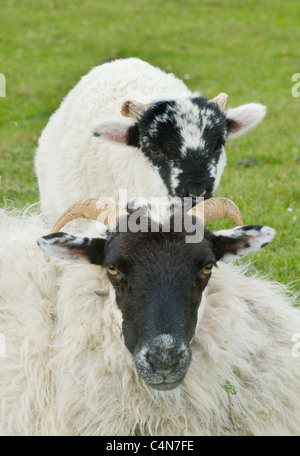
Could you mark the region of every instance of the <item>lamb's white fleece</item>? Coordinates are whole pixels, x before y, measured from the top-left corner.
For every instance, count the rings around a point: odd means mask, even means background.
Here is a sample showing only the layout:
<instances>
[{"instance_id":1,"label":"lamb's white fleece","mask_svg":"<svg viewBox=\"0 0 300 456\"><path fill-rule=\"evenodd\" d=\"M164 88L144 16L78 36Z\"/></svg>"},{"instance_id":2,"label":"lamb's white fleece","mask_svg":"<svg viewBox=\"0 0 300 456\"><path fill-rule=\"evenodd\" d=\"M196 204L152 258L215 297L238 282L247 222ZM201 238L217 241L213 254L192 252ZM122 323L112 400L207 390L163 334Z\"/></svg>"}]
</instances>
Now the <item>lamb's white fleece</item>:
<instances>
[{"instance_id":1,"label":"lamb's white fleece","mask_svg":"<svg viewBox=\"0 0 300 456\"><path fill-rule=\"evenodd\" d=\"M145 198L167 196L168 191L155 168L138 149L94 137L91 131L98 121L116 116L119 122L130 123L132 119L125 119L120 113L123 101L134 100L143 103L148 103L170 95L171 99L190 96L190 92L183 82L172 74L168 74L137 58L118 60L97 66L81 79L78 83L67 95L56 112L52 115L39 140L35 161L35 168L38 179L42 209L51 223L55 222L59 215L75 201L89 197L109 196L119 201L119 189L127 189L129 200L141 195Z\"/></svg>"}]
</instances>

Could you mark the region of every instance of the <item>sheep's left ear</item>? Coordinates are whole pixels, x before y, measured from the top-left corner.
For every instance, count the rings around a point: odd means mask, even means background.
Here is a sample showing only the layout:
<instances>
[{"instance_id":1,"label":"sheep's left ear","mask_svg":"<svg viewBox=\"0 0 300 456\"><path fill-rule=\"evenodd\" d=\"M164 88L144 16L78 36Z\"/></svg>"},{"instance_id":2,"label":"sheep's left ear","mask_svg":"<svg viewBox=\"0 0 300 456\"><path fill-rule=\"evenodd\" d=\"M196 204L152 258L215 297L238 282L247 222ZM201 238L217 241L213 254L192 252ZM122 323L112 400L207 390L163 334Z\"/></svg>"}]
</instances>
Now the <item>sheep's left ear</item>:
<instances>
[{"instance_id":1,"label":"sheep's left ear","mask_svg":"<svg viewBox=\"0 0 300 456\"><path fill-rule=\"evenodd\" d=\"M117 117L115 118L108 118L98 122L92 128L92 133L96 136L110 141L119 143L124 144L135 147L139 147L139 130L137 122L130 118L121 118Z\"/></svg>"},{"instance_id":2,"label":"sheep's left ear","mask_svg":"<svg viewBox=\"0 0 300 456\"><path fill-rule=\"evenodd\" d=\"M51 256L54 256L69 261L81 263L87 263L99 265L103 265L104 253L104 248L106 241L106 239L81 237L61 232L56 233L41 237L37 242L38 246L46 253Z\"/></svg>"},{"instance_id":3,"label":"sheep's left ear","mask_svg":"<svg viewBox=\"0 0 300 456\"><path fill-rule=\"evenodd\" d=\"M244 256L259 250L271 242L275 234L274 230L267 226L252 225L246 226L236 227L232 229L213 232L212 242L213 244L213 248L217 261L222 260L229 261L238 259Z\"/></svg>"},{"instance_id":4,"label":"sheep's left ear","mask_svg":"<svg viewBox=\"0 0 300 456\"><path fill-rule=\"evenodd\" d=\"M228 138L232 138L243 134L255 126L262 121L266 113L266 106L258 103L249 103L235 108L229 109L225 112L227 123L227 134Z\"/></svg>"}]
</instances>

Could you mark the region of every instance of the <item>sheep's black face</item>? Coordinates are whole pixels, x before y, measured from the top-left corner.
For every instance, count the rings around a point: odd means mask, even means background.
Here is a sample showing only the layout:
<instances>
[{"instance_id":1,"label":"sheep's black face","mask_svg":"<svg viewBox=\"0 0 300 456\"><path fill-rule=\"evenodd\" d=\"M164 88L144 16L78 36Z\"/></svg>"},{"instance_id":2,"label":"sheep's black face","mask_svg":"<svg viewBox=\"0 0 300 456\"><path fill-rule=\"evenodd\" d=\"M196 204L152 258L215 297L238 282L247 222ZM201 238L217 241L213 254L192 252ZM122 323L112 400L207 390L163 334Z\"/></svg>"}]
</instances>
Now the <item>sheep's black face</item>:
<instances>
[{"instance_id":1,"label":"sheep's black face","mask_svg":"<svg viewBox=\"0 0 300 456\"><path fill-rule=\"evenodd\" d=\"M238 259L267 245L273 238L275 232L271 228L258 225L242 226L214 233L205 229L203 237L194 243L187 242L187 234L183 229L176 233L176 211L172 212L168 233L158 222L153 224L153 218L140 225L140 231L134 232L130 231L123 232L124 220L130 226L130 214L119 219L118 231L113 233L107 232L107 239L82 237L62 232L54 233L38 239L38 245L48 254L71 261L95 264L106 268L108 276L115 290L117 303L123 315L123 334L126 347L134 356L137 369L146 382L154 388L166 390L174 388L183 380L191 360L190 342L194 335L200 301L203 309L203 291L207 285L213 265L220 259ZM187 214L190 222L196 220ZM196 234L199 227L194 224ZM139 219L144 219L139 211Z\"/></svg>"},{"instance_id":2,"label":"sheep's black face","mask_svg":"<svg viewBox=\"0 0 300 456\"><path fill-rule=\"evenodd\" d=\"M152 388L167 390L174 388L183 380L191 360L190 343L195 331L199 303L210 276L210 272L215 258L206 240L197 245L185 243L185 236L181 233L122 233L112 238L107 244L105 250L105 262L109 278L115 289L117 302L123 314L123 333L126 347L134 355L137 371Z\"/></svg>"},{"instance_id":3,"label":"sheep's black face","mask_svg":"<svg viewBox=\"0 0 300 456\"><path fill-rule=\"evenodd\" d=\"M174 101L158 102L146 111L138 125L140 146L143 152L158 170L170 194L178 197L192 196L210 198L219 182L226 162L225 152L223 146L225 142L227 132L225 115L221 112L217 104L202 97L195 97Z\"/></svg>"}]
</instances>

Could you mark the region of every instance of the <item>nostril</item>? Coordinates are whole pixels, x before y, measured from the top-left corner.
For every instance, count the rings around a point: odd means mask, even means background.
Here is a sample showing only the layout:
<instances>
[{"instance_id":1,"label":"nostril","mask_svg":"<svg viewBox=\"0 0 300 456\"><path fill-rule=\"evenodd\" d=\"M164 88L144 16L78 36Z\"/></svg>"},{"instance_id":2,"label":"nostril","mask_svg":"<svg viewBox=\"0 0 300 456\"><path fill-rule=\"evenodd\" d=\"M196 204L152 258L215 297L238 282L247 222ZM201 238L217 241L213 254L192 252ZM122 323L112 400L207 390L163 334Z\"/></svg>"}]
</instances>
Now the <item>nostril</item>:
<instances>
[{"instance_id":1,"label":"nostril","mask_svg":"<svg viewBox=\"0 0 300 456\"><path fill-rule=\"evenodd\" d=\"M188 187L190 188L186 189L185 196L195 198L204 197L208 191L208 189L203 187L199 187L201 186L197 187Z\"/></svg>"},{"instance_id":2,"label":"nostril","mask_svg":"<svg viewBox=\"0 0 300 456\"><path fill-rule=\"evenodd\" d=\"M189 192L188 196L191 197L195 198L199 197L203 197L206 193L206 190L204 190L196 194L194 193Z\"/></svg>"},{"instance_id":3,"label":"nostril","mask_svg":"<svg viewBox=\"0 0 300 456\"><path fill-rule=\"evenodd\" d=\"M165 372L169 373L180 361L185 355L186 352L184 350L179 353L173 354L173 356L166 356L166 354L160 357L152 355L153 354L147 354L147 360L151 367L159 370Z\"/></svg>"},{"instance_id":4,"label":"nostril","mask_svg":"<svg viewBox=\"0 0 300 456\"><path fill-rule=\"evenodd\" d=\"M155 361L154 357L148 354L147 356L147 360L149 364L153 367L156 367L157 366L157 362Z\"/></svg>"}]
</instances>

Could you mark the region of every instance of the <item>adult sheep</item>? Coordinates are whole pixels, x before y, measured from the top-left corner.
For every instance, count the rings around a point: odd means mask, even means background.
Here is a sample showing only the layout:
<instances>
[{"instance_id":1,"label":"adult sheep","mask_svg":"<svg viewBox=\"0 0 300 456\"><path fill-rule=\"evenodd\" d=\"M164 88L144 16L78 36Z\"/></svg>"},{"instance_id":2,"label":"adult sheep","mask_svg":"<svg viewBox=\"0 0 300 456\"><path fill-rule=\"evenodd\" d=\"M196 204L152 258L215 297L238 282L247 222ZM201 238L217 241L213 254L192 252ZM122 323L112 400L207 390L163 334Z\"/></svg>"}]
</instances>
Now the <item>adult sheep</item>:
<instances>
[{"instance_id":1,"label":"adult sheep","mask_svg":"<svg viewBox=\"0 0 300 456\"><path fill-rule=\"evenodd\" d=\"M52 115L39 140L35 161L35 167L39 185L41 206L49 221L53 223L64 209L77 200L93 197L110 196L117 201L119 189L127 189L128 201L138 196L149 198L165 196L202 196L210 198L219 183L226 161L224 145L226 139L243 133L261 121L265 114L265 107L258 103L251 103L224 111L227 96L220 94L213 100L208 100L198 93L192 93L181 80L137 58L117 60L95 67L70 91L56 112Z\"/></svg>"},{"instance_id":2,"label":"adult sheep","mask_svg":"<svg viewBox=\"0 0 300 456\"><path fill-rule=\"evenodd\" d=\"M106 239L89 240L58 232L44 236L39 241L40 246L50 254L88 264L77 265L55 259L45 263L33 240L45 233L46 229L39 216L18 218L4 214L0 217L2 266L0 270L1 310L0 332L6 337L6 357L1 359L0 394L1 434L56 435L298 435L300 427L300 359L292 356L292 337L300 328L299 309L293 308L284 288L268 281L246 275L245 267L222 263L211 270L213 264L222 257L230 255L235 258L260 248L272 239L273 231L267 227L240 227L216 233L205 230L203 241L198 244L189 244L184 241L184 233L132 233L108 232ZM113 224L110 207L90 201L72 208L71 217L95 217L102 222ZM103 278L107 273L111 282L110 293ZM67 215L56 226L57 230L71 218ZM119 209L120 221L129 217L123 210ZM188 297L183 312L182 303L183 297ZM149 329L143 333L146 317ZM130 284L126 292L125 275ZM202 215L196 207L193 215ZM144 303L143 284L147 293ZM165 305L158 307L157 299ZM233 217L239 222L239 214Z\"/></svg>"}]
</instances>

